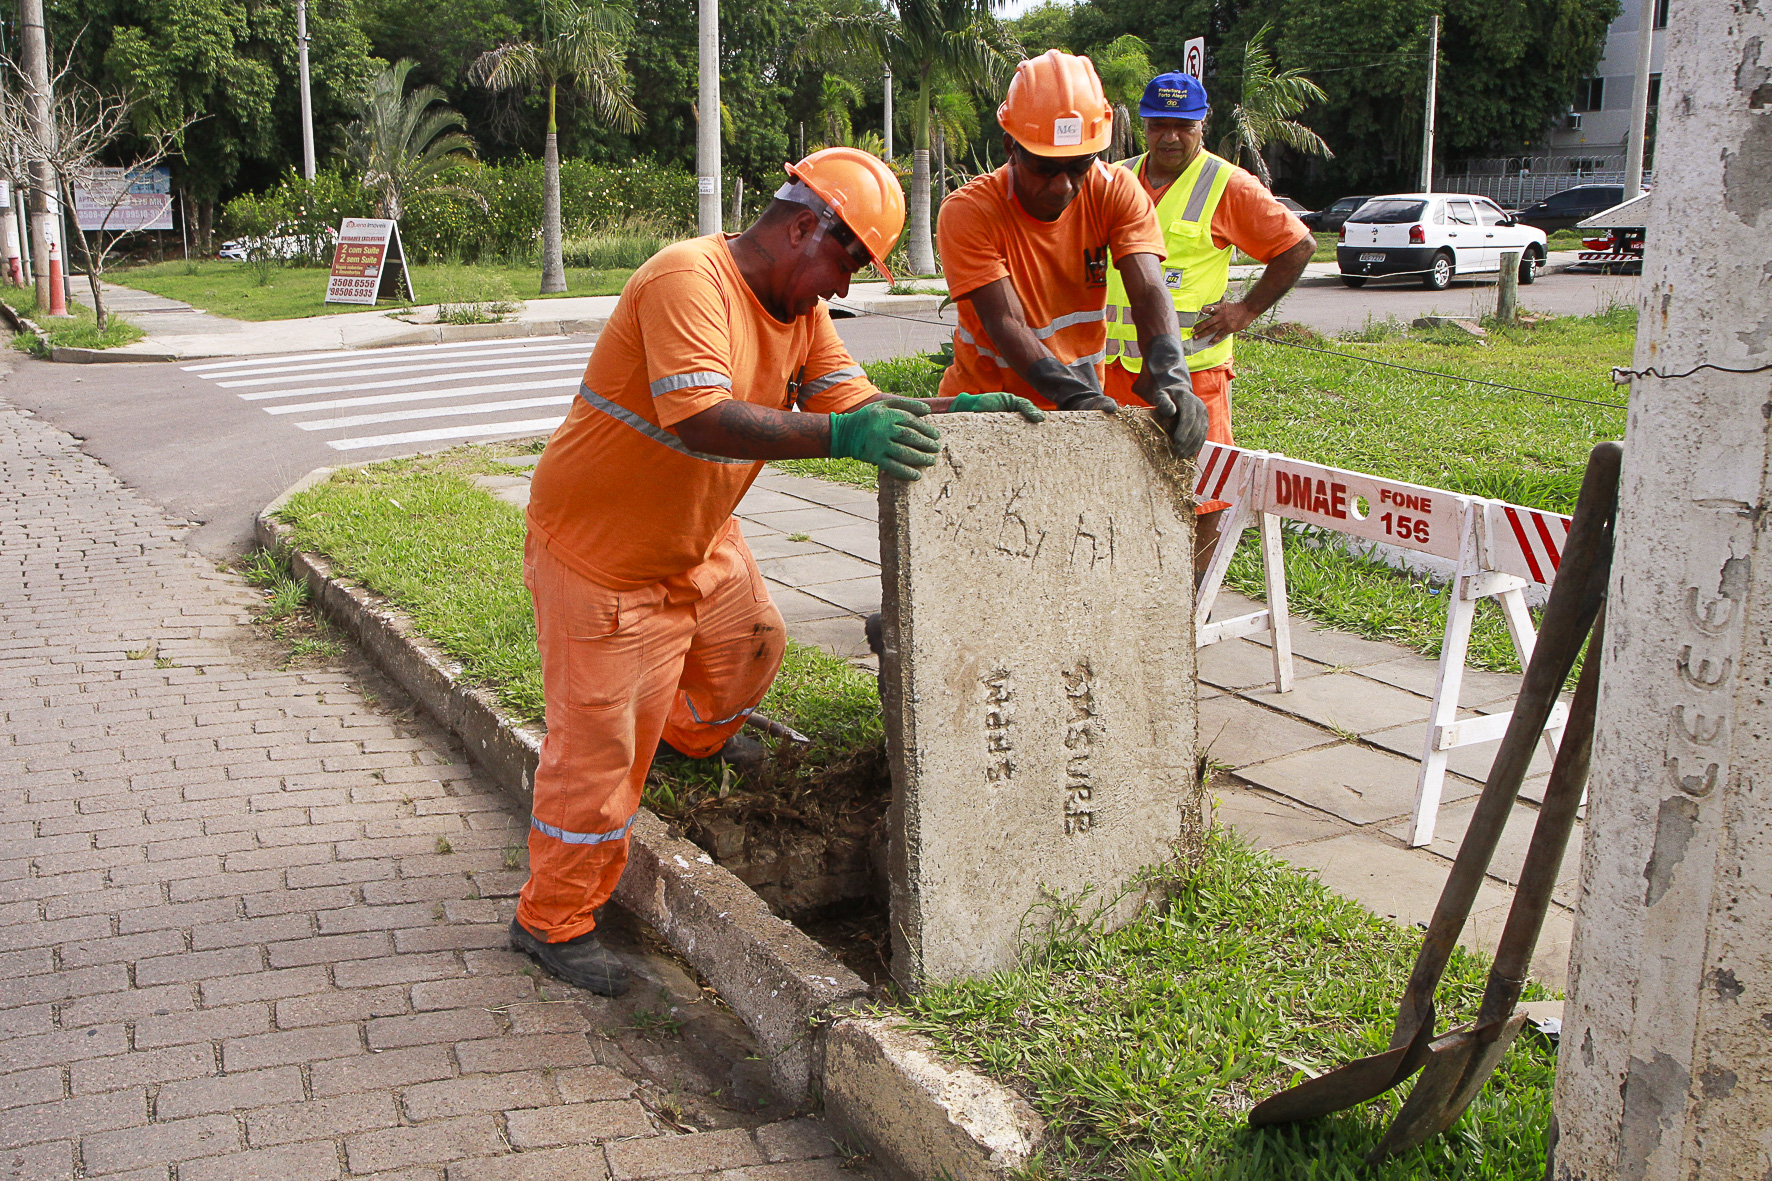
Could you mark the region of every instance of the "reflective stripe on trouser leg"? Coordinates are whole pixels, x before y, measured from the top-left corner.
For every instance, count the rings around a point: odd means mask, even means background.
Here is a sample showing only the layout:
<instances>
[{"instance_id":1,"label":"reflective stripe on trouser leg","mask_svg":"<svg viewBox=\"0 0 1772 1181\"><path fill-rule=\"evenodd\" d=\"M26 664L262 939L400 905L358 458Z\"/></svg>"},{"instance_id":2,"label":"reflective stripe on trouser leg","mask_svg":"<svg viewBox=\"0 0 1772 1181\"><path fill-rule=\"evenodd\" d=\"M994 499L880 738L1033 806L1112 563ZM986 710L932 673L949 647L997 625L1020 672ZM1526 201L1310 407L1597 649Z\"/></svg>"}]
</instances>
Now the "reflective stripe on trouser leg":
<instances>
[{"instance_id":1,"label":"reflective stripe on trouser leg","mask_svg":"<svg viewBox=\"0 0 1772 1181\"><path fill-rule=\"evenodd\" d=\"M695 603L695 635L683 666L682 678L665 727L665 739L678 750L694 757L707 757L719 751L729 737L738 731L769 689L780 666L786 643L785 627L741 534L734 528L705 565L721 572L717 587Z\"/></svg>"},{"instance_id":2,"label":"reflective stripe on trouser leg","mask_svg":"<svg viewBox=\"0 0 1772 1181\"><path fill-rule=\"evenodd\" d=\"M525 578L534 599L548 729L535 779L529 846L531 875L519 898L518 920L545 941L556 942L582 935L595 927L594 912L613 892L628 858L628 831L638 810L641 790L674 696L695 627L691 604L670 604L662 585L618 592L591 582L564 565L532 535L525 551Z\"/></svg>"}]
</instances>

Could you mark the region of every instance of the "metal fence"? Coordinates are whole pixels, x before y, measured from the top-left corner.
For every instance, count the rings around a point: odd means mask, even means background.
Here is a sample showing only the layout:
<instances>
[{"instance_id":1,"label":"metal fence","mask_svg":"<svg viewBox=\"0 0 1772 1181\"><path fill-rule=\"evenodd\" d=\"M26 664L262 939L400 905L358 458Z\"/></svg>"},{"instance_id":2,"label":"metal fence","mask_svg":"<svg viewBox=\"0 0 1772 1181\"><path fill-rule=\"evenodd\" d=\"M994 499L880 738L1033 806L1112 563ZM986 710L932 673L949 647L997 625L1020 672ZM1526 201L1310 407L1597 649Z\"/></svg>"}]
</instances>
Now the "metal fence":
<instances>
[{"instance_id":1,"label":"metal fence","mask_svg":"<svg viewBox=\"0 0 1772 1181\"><path fill-rule=\"evenodd\" d=\"M1442 173L1436 177L1435 186L1437 191L1466 193L1485 196L1510 209L1522 208L1576 185L1591 184L1623 185L1625 178L1624 158L1613 156L1554 156L1495 158L1462 162L1459 171ZM1646 172L1643 179L1646 186L1652 177Z\"/></svg>"}]
</instances>

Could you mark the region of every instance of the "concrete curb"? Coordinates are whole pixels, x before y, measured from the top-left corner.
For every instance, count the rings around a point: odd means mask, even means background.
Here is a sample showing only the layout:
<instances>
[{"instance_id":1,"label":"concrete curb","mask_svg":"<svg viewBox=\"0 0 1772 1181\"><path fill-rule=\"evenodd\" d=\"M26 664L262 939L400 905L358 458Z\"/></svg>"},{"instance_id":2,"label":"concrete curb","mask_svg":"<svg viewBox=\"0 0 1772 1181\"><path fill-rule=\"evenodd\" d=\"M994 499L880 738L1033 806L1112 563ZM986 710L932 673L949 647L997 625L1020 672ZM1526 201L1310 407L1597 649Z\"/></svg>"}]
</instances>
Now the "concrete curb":
<instances>
[{"instance_id":1,"label":"concrete curb","mask_svg":"<svg viewBox=\"0 0 1772 1181\"><path fill-rule=\"evenodd\" d=\"M410 325L408 330L354 345L341 345L341 349L369 349L443 343L593 333L600 332L607 322L607 317L545 320L522 320L470 325ZM213 352L179 352L125 351L133 346L121 346L117 349L53 348L49 360L65 363L146 363L194 360L210 356L234 356L234 351L225 347L226 335L218 335L218 349Z\"/></svg>"},{"instance_id":2,"label":"concrete curb","mask_svg":"<svg viewBox=\"0 0 1772 1181\"><path fill-rule=\"evenodd\" d=\"M14 332L27 333L35 337L41 347L53 353L53 349L46 334L35 322L21 314L9 305L0 300L0 320L4 320Z\"/></svg>"},{"instance_id":3,"label":"concrete curb","mask_svg":"<svg viewBox=\"0 0 1772 1181\"><path fill-rule=\"evenodd\" d=\"M709 981L757 1037L767 1056L773 1086L793 1103L823 1098L833 1122L893 1165L916 1177L995 1178L1026 1163L1041 1138L1041 1122L1023 1098L971 1070L943 1063L930 1042L887 1019L845 1015L869 999L869 986L798 928L776 917L750 888L644 808L631 831L630 858L615 900L650 924ZM265 507L256 521L259 544L287 560L328 616L348 632L371 659L462 740L476 760L514 802L529 807L542 734L508 716L488 694L459 682L460 666L419 635L402 611L334 574L325 558L296 549L292 529L274 516L292 496L329 478L336 468L310 472Z\"/></svg>"}]
</instances>

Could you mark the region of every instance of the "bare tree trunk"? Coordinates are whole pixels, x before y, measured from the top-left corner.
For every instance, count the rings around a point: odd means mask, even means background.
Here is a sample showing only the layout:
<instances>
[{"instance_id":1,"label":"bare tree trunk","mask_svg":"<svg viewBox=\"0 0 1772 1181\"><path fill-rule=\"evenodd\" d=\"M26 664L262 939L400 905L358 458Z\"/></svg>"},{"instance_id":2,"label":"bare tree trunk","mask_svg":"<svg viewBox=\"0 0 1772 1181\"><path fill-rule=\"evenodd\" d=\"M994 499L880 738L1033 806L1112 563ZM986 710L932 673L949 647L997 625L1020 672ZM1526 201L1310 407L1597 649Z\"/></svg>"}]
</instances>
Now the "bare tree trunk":
<instances>
[{"instance_id":1,"label":"bare tree trunk","mask_svg":"<svg viewBox=\"0 0 1772 1181\"><path fill-rule=\"evenodd\" d=\"M911 234L908 250L910 270L915 274L926 275L935 273L936 267L932 236L930 150L924 142L914 149L911 194Z\"/></svg>"},{"instance_id":2,"label":"bare tree trunk","mask_svg":"<svg viewBox=\"0 0 1772 1181\"><path fill-rule=\"evenodd\" d=\"M102 264L94 254L84 232L80 230L76 221L72 234L79 242L93 299L97 329L102 333L107 328L108 318L101 287L101 272ZM63 185L63 198L68 208L75 208L71 188ZM101 247L103 230L97 231L101 237Z\"/></svg>"},{"instance_id":3,"label":"bare tree trunk","mask_svg":"<svg viewBox=\"0 0 1772 1181\"><path fill-rule=\"evenodd\" d=\"M541 294L563 293L567 290L563 259L560 171L555 113L555 88L549 87L549 120L544 153L543 233L542 270L540 289Z\"/></svg>"},{"instance_id":4,"label":"bare tree trunk","mask_svg":"<svg viewBox=\"0 0 1772 1181\"><path fill-rule=\"evenodd\" d=\"M214 200L203 200L198 203L198 247L200 256L211 253L214 215Z\"/></svg>"}]
</instances>

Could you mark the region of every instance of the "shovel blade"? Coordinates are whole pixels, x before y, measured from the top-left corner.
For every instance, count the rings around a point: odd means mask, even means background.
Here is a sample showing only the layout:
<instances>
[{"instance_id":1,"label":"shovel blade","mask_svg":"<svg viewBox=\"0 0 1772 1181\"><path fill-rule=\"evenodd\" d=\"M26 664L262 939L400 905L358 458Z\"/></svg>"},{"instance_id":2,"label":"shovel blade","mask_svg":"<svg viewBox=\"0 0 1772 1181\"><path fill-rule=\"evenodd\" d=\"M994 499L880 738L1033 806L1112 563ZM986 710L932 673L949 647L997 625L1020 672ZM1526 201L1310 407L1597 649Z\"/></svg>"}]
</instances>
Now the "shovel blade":
<instances>
[{"instance_id":1,"label":"shovel blade","mask_svg":"<svg viewBox=\"0 0 1772 1181\"><path fill-rule=\"evenodd\" d=\"M1427 1062L1411 1094L1378 1145L1367 1158L1370 1164L1419 1146L1451 1126L1480 1091L1525 1023L1526 1015L1517 1011L1493 1038L1486 1041L1465 1026L1436 1040L1430 1047Z\"/></svg>"},{"instance_id":2,"label":"shovel blade","mask_svg":"<svg viewBox=\"0 0 1772 1181\"><path fill-rule=\"evenodd\" d=\"M1432 1010L1430 1005L1426 1020L1410 1043L1347 1063L1334 1070L1269 1097L1250 1111L1248 1119L1251 1127L1293 1122L1317 1117L1352 1107L1388 1090L1414 1073L1428 1051L1432 1034Z\"/></svg>"}]
</instances>

